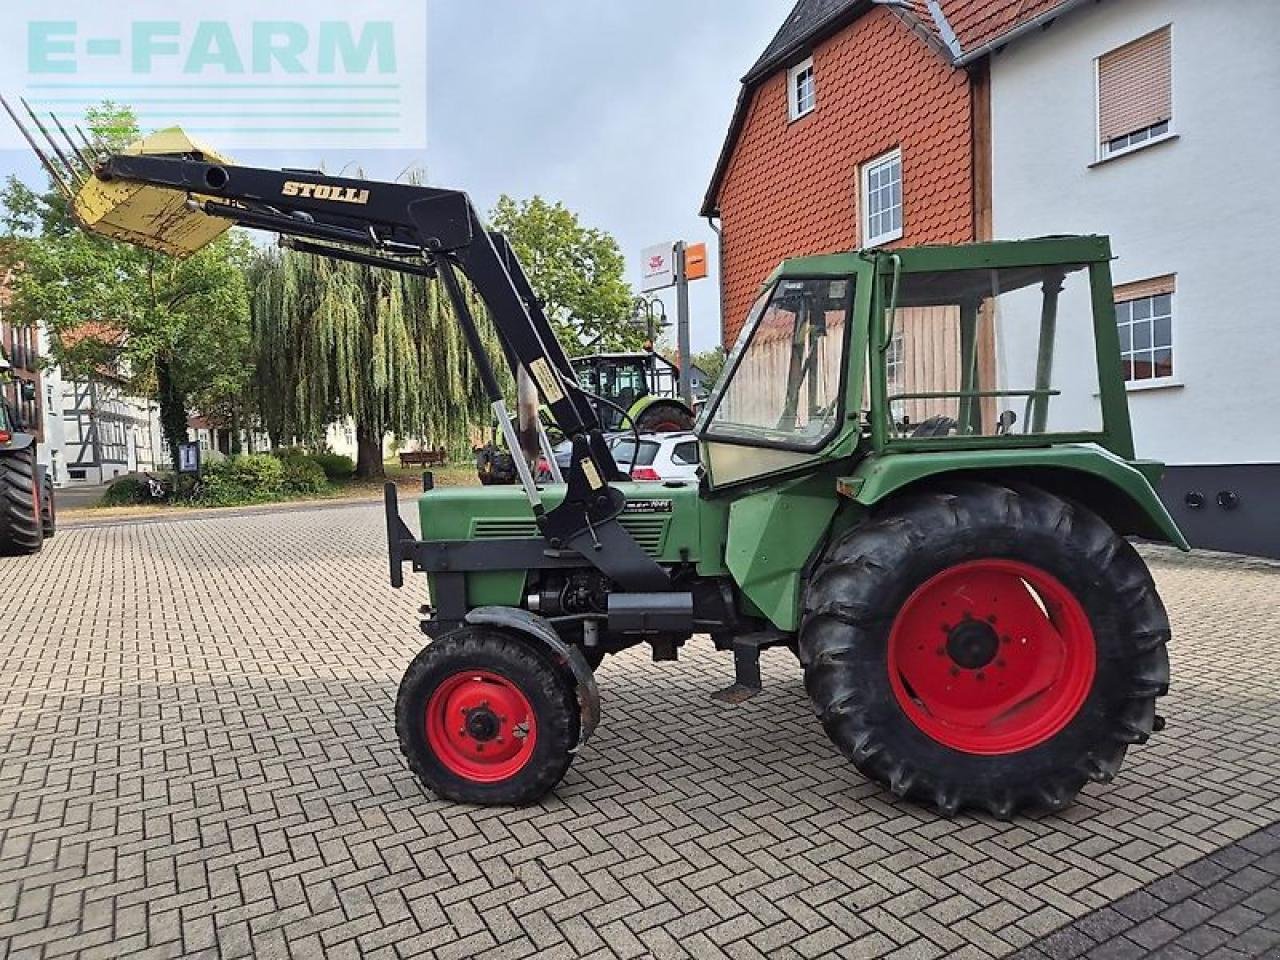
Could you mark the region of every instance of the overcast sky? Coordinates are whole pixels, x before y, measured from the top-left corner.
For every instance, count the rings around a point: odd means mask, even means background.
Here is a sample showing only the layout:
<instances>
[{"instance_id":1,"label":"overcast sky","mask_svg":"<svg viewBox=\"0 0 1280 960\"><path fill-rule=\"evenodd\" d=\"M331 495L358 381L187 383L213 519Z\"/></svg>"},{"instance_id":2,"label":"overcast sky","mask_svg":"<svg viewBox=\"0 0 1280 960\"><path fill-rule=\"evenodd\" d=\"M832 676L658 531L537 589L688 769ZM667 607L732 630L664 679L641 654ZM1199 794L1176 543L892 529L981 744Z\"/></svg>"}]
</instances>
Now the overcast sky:
<instances>
[{"instance_id":1,"label":"overcast sky","mask_svg":"<svg viewBox=\"0 0 1280 960\"><path fill-rule=\"evenodd\" d=\"M792 5L792 0L645 0L633 3L572 0L430 0L428 40L428 145L425 153L358 154L314 153L303 143L291 154L236 152L239 161L275 166L323 167L335 172L354 161L371 177L392 179L408 166L424 166L431 183L466 190L486 212L501 193L561 200L590 224L616 235L628 259L628 280L639 287L639 250L648 244L677 239L707 242L712 261L712 277L692 285L694 349L718 343L719 327L714 235L698 213L736 98L740 79L766 45ZM0 170L33 179L37 173L30 158L8 151L0 156ZM670 316L674 317L674 296L667 295Z\"/></svg>"}]
</instances>

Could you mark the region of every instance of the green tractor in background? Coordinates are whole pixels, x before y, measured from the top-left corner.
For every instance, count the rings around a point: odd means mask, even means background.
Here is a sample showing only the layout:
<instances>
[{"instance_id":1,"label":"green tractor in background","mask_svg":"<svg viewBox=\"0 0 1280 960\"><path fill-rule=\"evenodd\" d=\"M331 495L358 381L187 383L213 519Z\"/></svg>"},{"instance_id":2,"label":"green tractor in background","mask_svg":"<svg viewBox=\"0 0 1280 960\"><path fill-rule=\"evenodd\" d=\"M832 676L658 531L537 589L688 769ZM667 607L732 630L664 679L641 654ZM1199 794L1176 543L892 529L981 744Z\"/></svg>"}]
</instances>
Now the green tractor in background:
<instances>
[{"instance_id":1,"label":"green tractor in background","mask_svg":"<svg viewBox=\"0 0 1280 960\"><path fill-rule=\"evenodd\" d=\"M53 484L45 465L40 464L37 440L21 412L23 407L35 404L35 386L27 381L15 381L9 361L0 350L0 555L30 555L40 551L45 540L51 538L56 530L56 511Z\"/></svg>"},{"instance_id":2,"label":"green tractor in background","mask_svg":"<svg viewBox=\"0 0 1280 960\"><path fill-rule=\"evenodd\" d=\"M570 362L579 385L589 398L602 429L608 432L635 431L643 434L692 430L695 423L695 413L678 396L679 369L655 351L645 350L634 352L602 353L571 358ZM478 475L483 485L514 485L518 478L512 455L498 444L496 433L489 443L475 451Z\"/></svg>"}]
</instances>

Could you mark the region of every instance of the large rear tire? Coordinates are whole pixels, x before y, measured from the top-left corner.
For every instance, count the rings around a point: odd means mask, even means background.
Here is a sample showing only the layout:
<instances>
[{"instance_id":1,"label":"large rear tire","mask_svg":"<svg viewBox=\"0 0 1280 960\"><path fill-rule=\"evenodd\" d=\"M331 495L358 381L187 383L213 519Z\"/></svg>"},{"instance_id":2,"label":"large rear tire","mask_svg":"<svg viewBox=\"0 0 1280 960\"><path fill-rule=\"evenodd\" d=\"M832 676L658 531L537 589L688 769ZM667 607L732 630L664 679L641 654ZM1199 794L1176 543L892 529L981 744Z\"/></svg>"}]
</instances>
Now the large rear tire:
<instances>
[{"instance_id":1,"label":"large rear tire","mask_svg":"<svg viewBox=\"0 0 1280 960\"><path fill-rule=\"evenodd\" d=\"M580 730L580 714L570 677L539 650L519 638L495 628L466 626L439 637L420 652L402 678L396 705L396 728L402 752L423 784L441 798L479 805L522 806L537 802L556 786L570 765Z\"/></svg>"},{"instance_id":2,"label":"large rear tire","mask_svg":"<svg viewBox=\"0 0 1280 960\"><path fill-rule=\"evenodd\" d=\"M11 555L30 555L38 552L43 544L41 509L34 446L26 449L0 453L0 553Z\"/></svg>"},{"instance_id":3,"label":"large rear tire","mask_svg":"<svg viewBox=\"0 0 1280 960\"><path fill-rule=\"evenodd\" d=\"M1167 692L1169 623L1149 572L1136 551L1091 511L1037 489L957 482L947 491L910 496L833 542L807 590L800 642L807 690L829 736L863 773L898 795L928 802L947 815L971 806L1005 819L1025 807L1063 808L1089 780L1106 783L1116 775L1129 744L1145 742L1155 725L1155 699Z\"/></svg>"},{"instance_id":4,"label":"large rear tire","mask_svg":"<svg viewBox=\"0 0 1280 960\"><path fill-rule=\"evenodd\" d=\"M695 419L692 414L682 403L668 400L656 401L646 408L636 419L636 429L642 433L678 432L692 430L695 424Z\"/></svg>"},{"instance_id":5,"label":"large rear tire","mask_svg":"<svg viewBox=\"0 0 1280 960\"><path fill-rule=\"evenodd\" d=\"M43 539L51 539L56 535L57 527L56 498L55 489L51 476L46 472L43 477L41 488L41 522Z\"/></svg>"}]
</instances>

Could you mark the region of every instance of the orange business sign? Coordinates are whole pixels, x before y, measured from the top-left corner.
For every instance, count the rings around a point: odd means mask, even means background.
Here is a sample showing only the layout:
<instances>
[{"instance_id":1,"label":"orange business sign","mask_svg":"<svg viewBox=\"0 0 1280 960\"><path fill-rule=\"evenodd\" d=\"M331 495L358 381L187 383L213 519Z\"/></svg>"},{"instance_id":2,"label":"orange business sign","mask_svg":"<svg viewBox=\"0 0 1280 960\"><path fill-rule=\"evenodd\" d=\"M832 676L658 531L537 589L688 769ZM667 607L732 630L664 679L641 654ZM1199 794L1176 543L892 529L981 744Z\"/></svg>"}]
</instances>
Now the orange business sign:
<instances>
[{"instance_id":1,"label":"orange business sign","mask_svg":"<svg viewBox=\"0 0 1280 960\"><path fill-rule=\"evenodd\" d=\"M706 278L708 274L707 251L705 242L687 246L685 253L685 276L688 281Z\"/></svg>"}]
</instances>

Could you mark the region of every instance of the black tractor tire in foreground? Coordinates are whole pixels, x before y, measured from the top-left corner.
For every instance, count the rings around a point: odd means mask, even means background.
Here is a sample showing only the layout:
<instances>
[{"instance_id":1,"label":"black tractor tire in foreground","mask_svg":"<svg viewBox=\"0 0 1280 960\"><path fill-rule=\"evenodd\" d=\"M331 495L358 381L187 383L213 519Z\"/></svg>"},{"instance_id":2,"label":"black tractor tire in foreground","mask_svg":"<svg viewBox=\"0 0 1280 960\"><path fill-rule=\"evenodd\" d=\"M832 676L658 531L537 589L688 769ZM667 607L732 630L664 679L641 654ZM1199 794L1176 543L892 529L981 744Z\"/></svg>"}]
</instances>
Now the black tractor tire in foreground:
<instances>
[{"instance_id":1,"label":"black tractor tire in foreground","mask_svg":"<svg viewBox=\"0 0 1280 960\"><path fill-rule=\"evenodd\" d=\"M571 677L532 643L493 627L467 626L443 635L423 649L410 665L400 685L396 706L396 727L401 748L411 768L425 786L442 799L482 805L521 806L537 802L556 786L570 765L580 731L580 714Z\"/></svg>"},{"instance_id":2,"label":"black tractor tire in foreground","mask_svg":"<svg viewBox=\"0 0 1280 960\"><path fill-rule=\"evenodd\" d=\"M693 430L695 419L691 412L682 404L674 401L657 401L649 406L636 419L636 429L641 433L652 433L675 432Z\"/></svg>"},{"instance_id":3,"label":"black tractor tire in foreground","mask_svg":"<svg viewBox=\"0 0 1280 960\"><path fill-rule=\"evenodd\" d=\"M1027 807L1064 808L1088 781L1108 782L1116 775L1129 745L1145 742L1156 723L1155 699L1167 692L1169 622L1149 572L1134 548L1089 509L1032 487L955 481L945 490L909 494L830 544L808 587L799 644L807 691L829 737L864 774L904 798L920 799L947 815L970 806L1004 819Z\"/></svg>"},{"instance_id":4,"label":"black tractor tire in foreground","mask_svg":"<svg viewBox=\"0 0 1280 960\"><path fill-rule=\"evenodd\" d=\"M0 554L15 555L31 555L40 550L44 541L34 446L19 450L0 453Z\"/></svg>"},{"instance_id":5,"label":"black tractor tire in foreground","mask_svg":"<svg viewBox=\"0 0 1280 960\"><path fill-rule=\"evenodd\" d=\"M51 539L56 535L57 527L56 498L55 490L51 476L46 472L43 477L41 488L41 522L43 539Z\"/></svg>"}]
</instances>

